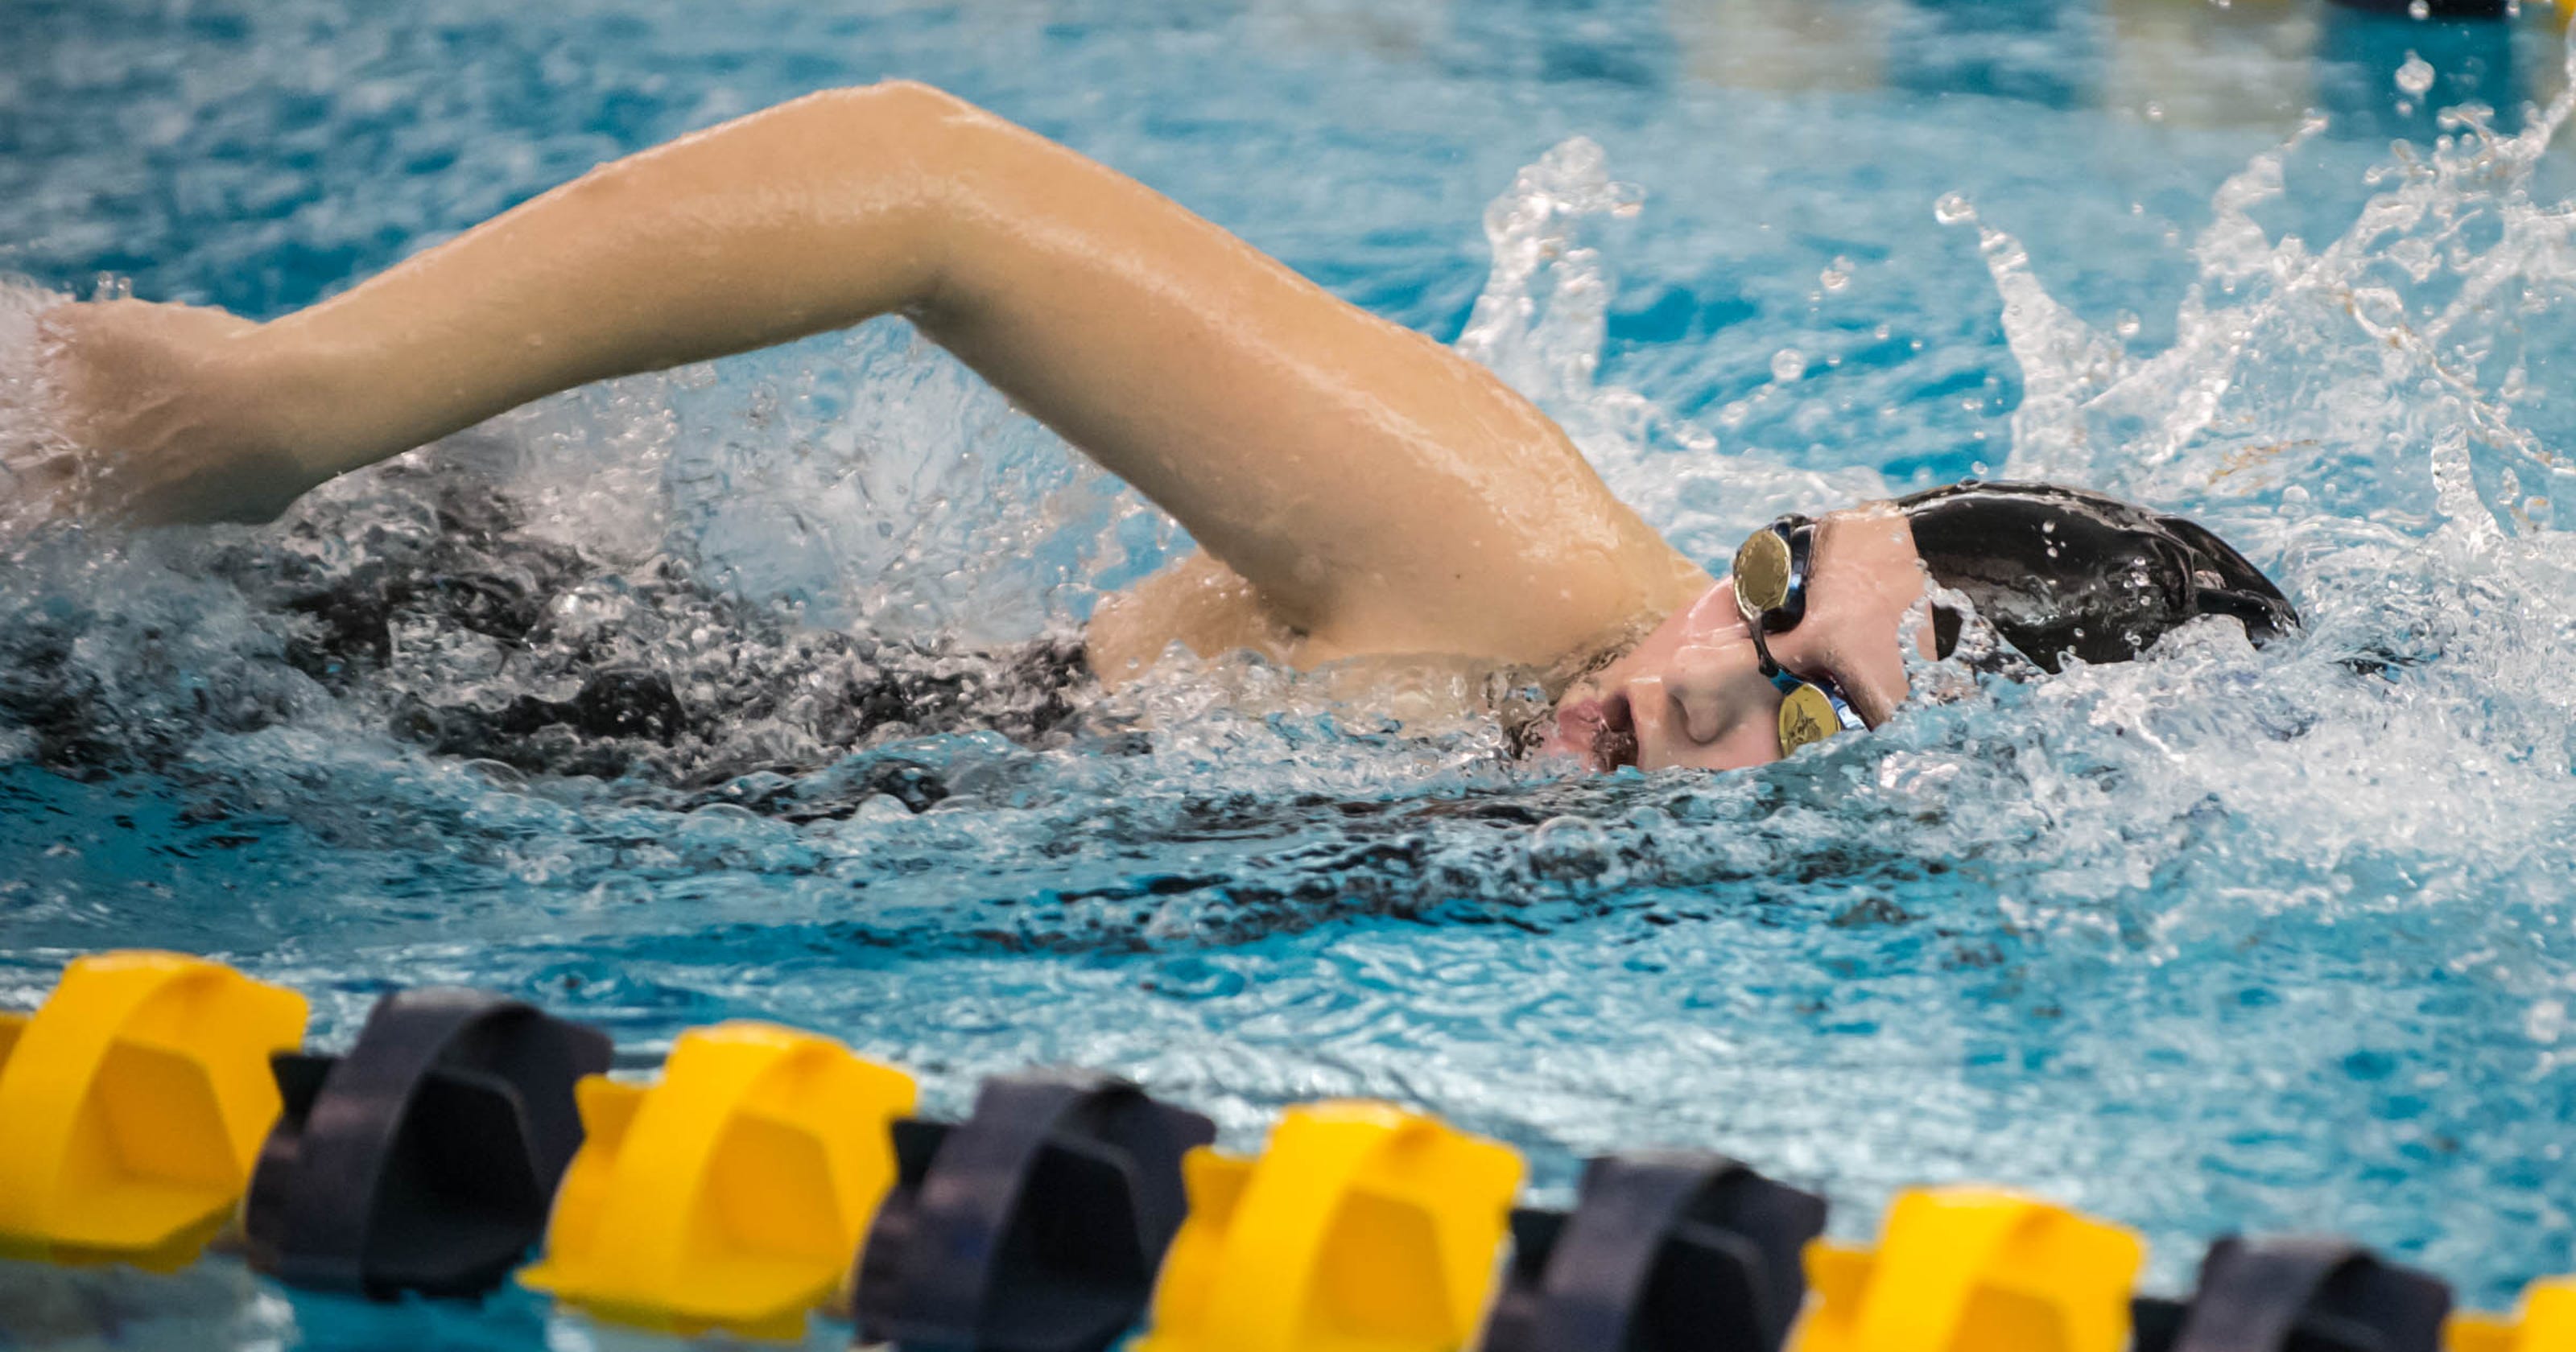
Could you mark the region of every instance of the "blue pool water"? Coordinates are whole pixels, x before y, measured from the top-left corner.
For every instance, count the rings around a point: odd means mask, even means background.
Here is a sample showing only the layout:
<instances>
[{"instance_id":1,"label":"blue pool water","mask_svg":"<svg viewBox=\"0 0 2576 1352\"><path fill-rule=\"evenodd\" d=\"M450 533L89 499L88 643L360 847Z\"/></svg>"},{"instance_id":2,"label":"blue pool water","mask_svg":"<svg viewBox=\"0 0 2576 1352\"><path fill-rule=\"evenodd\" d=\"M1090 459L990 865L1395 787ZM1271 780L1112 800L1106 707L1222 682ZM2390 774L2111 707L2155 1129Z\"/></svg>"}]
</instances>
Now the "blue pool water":
<instances>
[{"instance_id":1,"label":"blue pool water","mask_svg":"<svg viewBox=\"0 0 2576 1352\"><path fill-rule=\"evenodd\" d=\"M743 1015L816 1027L920 1073L934 1108L958 1110L979 1076L1045 1062L1104 1066L1209 1112L1245 1147L1287 1102L1362 1093L1424 1106L1528 1151L1542 1195L1561 1197L1584 1153L1654 1145L1716 1146L1832 1195L1837 1232L1861 1236L1900 1186L1974 1178L2029 1188L2141 1229L2168 1288L2227 1229L2344 1231L2443 1273L2482 1305L2576 1261L2566 1139L2576 1116L2576 552L2557 502L2576 491L2576 201L2544 108L2566 84L2556 33L2538 20L2451 26L2282 2L1182 0L560 1L0 0L0 269L67 291L114 273L143 295L279 314L623 151L815 88L898 75L932 80L1144 178L1364 306L1467 347L1563 418L1615 486L1711 563L1767 518L1975 472L2071 479L2202 516L2280 577L2311 623L2261 656L2220 632L2182 634L2145 663L1981 689L1757 773L1567 779L1511 765L1493 718L1442 711L1474 675L1426 669L1419 709L1339 707L1329 683L1236 665L1061 709L970 652L1057 633L1177 546L1170 528L897 324L558 399L316 495L276 527L37 539L0 557L0 1003L31 1004L75 954L133 944L207 952L312 994L329 1045L393 984L470 983L596 1021L643 1055L688 1026ZM470 1309L292 1297L218 1258L175 1280L0 1269L0 1343L509 1348L620 1343L519 1293ZM669 693L680 736L491 729L514 706L576 707L607 673ZM960 690L949 714L851 743L837 709L869 679ZM24 291L0 306L0 364L28 360Z\"/></svg>"}]
</instances>

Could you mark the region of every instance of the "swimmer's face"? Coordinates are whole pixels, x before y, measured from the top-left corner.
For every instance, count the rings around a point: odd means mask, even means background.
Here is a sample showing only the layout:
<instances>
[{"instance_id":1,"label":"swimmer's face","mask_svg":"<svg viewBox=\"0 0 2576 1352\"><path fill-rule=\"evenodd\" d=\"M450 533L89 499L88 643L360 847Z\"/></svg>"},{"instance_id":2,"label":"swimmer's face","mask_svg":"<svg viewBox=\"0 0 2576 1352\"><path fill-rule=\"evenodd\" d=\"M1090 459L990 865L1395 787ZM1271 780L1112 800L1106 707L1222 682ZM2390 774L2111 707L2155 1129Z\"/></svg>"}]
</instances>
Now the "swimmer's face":
<instances>
[{"instance_id":1,"label":"swimmer's face","mask_svg":"<svg viewBox=\"0 0 2576 1352\"><path fill-rule=\"evenodd\" d=\"M1762 669L1751 631L1737 606L1730 578L1667 618L1629 653L1571 687L1559 702L1541 753L1572 755L1604 771L1630 764L1648 770L1678 766L1729 770L1778 760L1780 695ZM1925 578L1905 516L1888 505L1878 504L1830 515L1819 522L1804 620L1789 632L1769 636L1775 658L1795 674L1832 677L1872 727L1890 717L1907 692L1899 634L1904 613L1922 597ZM1921 643L1930 644L1930 625L1924 625Z\"/></svg>"}]
</instances>

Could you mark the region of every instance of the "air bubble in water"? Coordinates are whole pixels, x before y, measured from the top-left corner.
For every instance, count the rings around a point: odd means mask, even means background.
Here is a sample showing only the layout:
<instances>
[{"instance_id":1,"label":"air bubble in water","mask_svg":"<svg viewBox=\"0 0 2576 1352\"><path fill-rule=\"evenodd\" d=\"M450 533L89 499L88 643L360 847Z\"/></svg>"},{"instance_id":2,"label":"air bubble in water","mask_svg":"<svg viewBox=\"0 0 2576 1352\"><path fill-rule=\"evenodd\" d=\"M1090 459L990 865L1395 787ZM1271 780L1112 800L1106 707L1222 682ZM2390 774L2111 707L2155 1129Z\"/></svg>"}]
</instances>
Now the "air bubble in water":
<instances>
[{"instance_id":1,"label":"air bubble in water","mask_svg":"<svg viewBox=\"0 0 2576 1352\"><path fill-rule=\"evenodd\" d=\"M2429 0L2411 0L2408 9L2409 16L2418 21L2430 18L2431 10Z\"/></svg>"},{"instance_id":2,"label":"air bubble in water","mask_svg":"<svg viewBox=\"0 0 2576 1352\"><path fill-rule=\"evenodd\" d=\"M1847 257L1838 256L1819 275L1820 286L1828 293L1842 291L1849 283L1852 264Z\"/></svg>"},{"instance_id":3,"label":"air bubble in water","mask_svg":"<svg viewBox=\"0 0 2576 1352\"><path fill-rule=\"evenodd\" d=\"M1807 369L1807 358L1797 349L1792 347L1779 350L1771 358L1770 369L1775 381L1785 384L1800 379Z\"/></svg>"},{"instance_id":4,"label":"air bubble in water","mask_svg":"<svg viewBox=\"0 0 2576 1352\"><path fill-rule=\"evenodd\" d=\"M2435 77L2435 68L2417 54L2410 51L2408 58L2395 73L2395 85L2406 94L2419 97L2425 94L2432 88ZM2418 0L2416 8L2422 9L2422 0Z\"/></svg>"},{"instance_id":5,"label":"air bubble in water","mask_svg":"<svg viewBox=\"0 0 2576 1352\"><path fill-rule=\"evenodd\" d=\"M1935 220L1942 225L1955 225L1974 220L1976 215L1974 206L1966 196L1954 190L1943 195L1935 202Z\"/></svg>"}]
</instances>

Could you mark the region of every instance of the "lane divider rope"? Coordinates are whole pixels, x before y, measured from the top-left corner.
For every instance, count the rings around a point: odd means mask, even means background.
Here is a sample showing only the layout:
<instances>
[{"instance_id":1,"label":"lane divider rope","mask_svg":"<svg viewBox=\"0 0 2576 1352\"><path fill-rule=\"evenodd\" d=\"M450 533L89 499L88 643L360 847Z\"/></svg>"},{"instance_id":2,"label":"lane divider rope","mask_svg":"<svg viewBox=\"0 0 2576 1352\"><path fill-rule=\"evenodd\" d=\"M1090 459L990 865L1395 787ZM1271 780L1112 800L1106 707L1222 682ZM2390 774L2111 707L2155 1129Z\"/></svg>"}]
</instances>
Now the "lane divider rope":
<instances>
[{"instance_id":1,"label":"lane divider rope","mask_svg":"<svg viewBox=\"0 0 2576 1352\"><path fill-rule=\"evenodd\" d=\"M126 951L77 958L33 1016L0 1015L0 1258L174 1271L226 1236L255 1269L293 1286L366 1295L475 1296L516 1279L603 1320L686 1334L802 1339L817 1312L847 1316L862 1344L951 1352L1105 1352L1142 1324L1133 1352L2260 1352L2576 1352L2576 1276L2533 1282L2512 1314L2454 1314L2446 1284L2338 1239L2226 1237L2210 1246L2187 1298L2138 1295L2145 1245L2133 1232L2014 1192L1957 1186L1900 1193L1868 1247L1824 1241L1825 1200L1704 1151L1626 1154L1588 1161L1571 1212L1513 1207L1524 1165L1509 1148L1386 1103L1330 1102L1288 1108L1254 1158L1216 1152L1212 1122L1112 1076L1055 1071L988 1079L963 1123L917 1118L915 1081L819 1034L738 1021L683 1032L651 1084L612 1080L609 1038L515 1000L465 990L405 990L382 997L346 1053L303 1052L304 998L199 957Z\"/></svg>"}]
</instances>

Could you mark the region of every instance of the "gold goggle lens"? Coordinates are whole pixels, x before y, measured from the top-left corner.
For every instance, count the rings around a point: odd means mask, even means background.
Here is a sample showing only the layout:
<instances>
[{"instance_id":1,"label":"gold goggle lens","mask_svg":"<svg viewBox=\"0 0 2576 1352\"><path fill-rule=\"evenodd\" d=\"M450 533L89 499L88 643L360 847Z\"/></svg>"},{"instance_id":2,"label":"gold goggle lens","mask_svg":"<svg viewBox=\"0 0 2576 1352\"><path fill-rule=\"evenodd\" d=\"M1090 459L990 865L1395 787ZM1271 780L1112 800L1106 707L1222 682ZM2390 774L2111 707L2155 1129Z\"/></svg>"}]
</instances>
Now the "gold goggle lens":
<instances>
[{"instance_id":1,"label":"gold goggle lens","mask_svg":"<svg viewBox=\"0 0 2576 1352\"><path fill-rule=\"evenodd\" d=\"M1810 684L1802 684L1784 696L1778 715L1778 735L1781 755L1785 758L1804 746L1827 739L1842 730L1842 724L1830 698L1819 688Z\"/></svg>"},{"instance_id":2,"label":"gold goggle lens","mask_svg":"<svg viewBox=\"0 0 2576 1352\"><path fill-rule=\"evenodd\" d=\"M1740 547L1734 559L1733 576L1736 599L1749 615L1757 615L1784 606L1788 599L1792 565L1790 546L1776 531L1766 529L1753 534Z\"/></svg>"}]
</instances>

